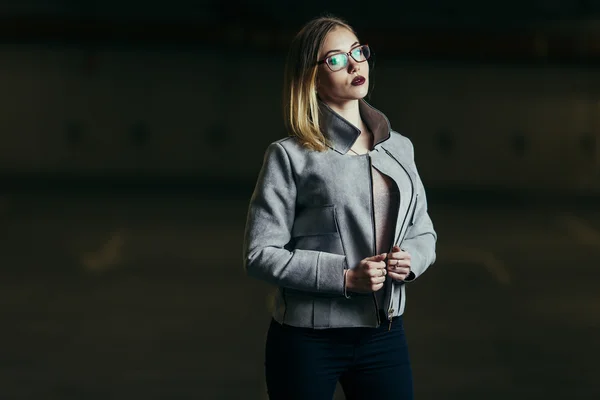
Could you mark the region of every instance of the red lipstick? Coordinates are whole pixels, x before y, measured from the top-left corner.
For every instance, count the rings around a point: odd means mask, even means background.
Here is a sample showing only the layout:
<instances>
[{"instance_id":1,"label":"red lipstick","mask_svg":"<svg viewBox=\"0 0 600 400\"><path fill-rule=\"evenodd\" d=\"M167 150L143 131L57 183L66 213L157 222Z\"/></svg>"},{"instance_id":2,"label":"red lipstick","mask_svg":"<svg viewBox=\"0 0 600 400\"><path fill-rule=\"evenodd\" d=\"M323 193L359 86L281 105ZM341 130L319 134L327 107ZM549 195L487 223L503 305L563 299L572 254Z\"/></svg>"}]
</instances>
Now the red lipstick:
<instances>
[{"instance_id":1,"label":"red lipstick","mask_svg":"<svg viewBox=\"0 0 600 400\"><path fill-rule=\"evenodd\" d=\"M363 77L359 75L352 80L351 84L354 86L359 86L365 83L366 79Z\"/></svg>"}]
</instances>

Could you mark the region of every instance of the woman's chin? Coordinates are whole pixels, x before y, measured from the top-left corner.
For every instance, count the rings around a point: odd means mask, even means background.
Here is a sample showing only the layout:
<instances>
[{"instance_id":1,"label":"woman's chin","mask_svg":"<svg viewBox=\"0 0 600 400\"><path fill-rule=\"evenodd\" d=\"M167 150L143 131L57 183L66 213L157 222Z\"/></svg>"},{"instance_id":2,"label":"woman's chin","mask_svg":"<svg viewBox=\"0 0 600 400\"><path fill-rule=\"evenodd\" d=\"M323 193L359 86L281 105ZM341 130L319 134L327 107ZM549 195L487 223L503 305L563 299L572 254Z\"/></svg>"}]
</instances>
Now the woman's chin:
<instances>
[{"instance_id":1,"label":"woman's chin","mask_svg":"<svg viewBox=\"0 0 600 400\"><path fill-rule=\"evenodd\" d=\"M368 88L366 84L366 83L358 87L355 87L353 91L353 96L357 97L355 98L357 99L361 99L365 97L368 93Z\"/></svg>"},{"instance_id":2,"label":"woman's chin","mask_svg":"<svg viewBox=\"0 0 600 400\"><path fill-rule=\"evenodd\" d=\"M368 93L368 89L366 88L352 88L355 89L344 93L340 93L336 95L332 95L328 96L325 94L319 93L318 95L320 100L324 101L326 103L332 103L337 104L344 103L350 101L354 101L363 99Z\"/></svg>"}]
</instances>

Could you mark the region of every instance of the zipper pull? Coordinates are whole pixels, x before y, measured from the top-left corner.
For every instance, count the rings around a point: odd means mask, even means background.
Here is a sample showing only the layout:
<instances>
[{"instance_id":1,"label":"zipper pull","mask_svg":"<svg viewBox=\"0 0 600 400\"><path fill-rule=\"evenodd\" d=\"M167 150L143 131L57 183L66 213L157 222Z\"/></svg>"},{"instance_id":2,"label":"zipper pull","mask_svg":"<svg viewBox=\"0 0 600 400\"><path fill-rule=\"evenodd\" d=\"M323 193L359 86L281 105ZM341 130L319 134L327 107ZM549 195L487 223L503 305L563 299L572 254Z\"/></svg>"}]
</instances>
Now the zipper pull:
<instances>
[{"instance_id":1,"label":"zipper pull","mask_svg":"<svg viewBox=\"0 0 600 400\"><path fill-rule=\"evenodd\" d=\"M388 313L388 318L389 322L388 331L391 331L392 321L394 309L390 309Z\"/></svg>"}]
</instances>

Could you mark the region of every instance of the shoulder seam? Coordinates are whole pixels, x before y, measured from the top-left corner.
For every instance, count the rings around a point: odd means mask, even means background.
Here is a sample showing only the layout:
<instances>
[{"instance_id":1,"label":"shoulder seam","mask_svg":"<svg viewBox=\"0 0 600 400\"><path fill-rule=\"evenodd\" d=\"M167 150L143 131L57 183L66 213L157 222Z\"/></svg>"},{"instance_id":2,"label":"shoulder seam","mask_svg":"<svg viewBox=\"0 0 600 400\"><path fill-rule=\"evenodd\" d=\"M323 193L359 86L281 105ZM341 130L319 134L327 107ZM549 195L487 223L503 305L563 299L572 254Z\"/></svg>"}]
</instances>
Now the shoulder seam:
<instances>
[{"instance_id":1,"label":"shoulder seam","mask_svg":"<svg viewBox=\"0 0 600 400\"><path fill-rule=\"evenodd\" d=\"M285 154L293 180L294 180L294 183L296 186L297 182L296 175L292 166L292 163L291 158L287 150L281 143L283 141L291 138L287 137L289 138L284 138L279 140L275 142L276 145L282 149Z\"/></svg>"}]
</instances>

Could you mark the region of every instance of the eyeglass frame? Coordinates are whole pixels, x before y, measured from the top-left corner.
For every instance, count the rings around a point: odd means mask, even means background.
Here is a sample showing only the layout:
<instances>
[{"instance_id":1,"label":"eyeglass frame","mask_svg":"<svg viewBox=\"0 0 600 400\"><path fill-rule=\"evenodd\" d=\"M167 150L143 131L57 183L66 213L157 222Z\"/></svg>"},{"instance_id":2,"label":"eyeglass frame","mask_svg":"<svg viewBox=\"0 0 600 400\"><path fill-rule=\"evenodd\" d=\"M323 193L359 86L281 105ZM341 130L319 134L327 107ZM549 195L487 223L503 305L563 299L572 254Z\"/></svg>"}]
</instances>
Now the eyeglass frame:
<instances>
[{"instance_id":1,"label":"eyeglass frame","mask_svg":"<svg viewBox=\"0 0 600 400\"><path fill-rule=\"evenodd\" d=\"M346 67L334 71L331 67L326 61L329 58L338 55L343 54L347 56L347 57L351 57L355 62L360 63L367 61L370 57L371 56L370 49L369 45L367 43L363 44L360 44L351 48L349 52L340 52L329 55L325 58L317 61L317 65L321 65L321 64L325 63L329 69L333 72L337 72L340 71ZM355 48L365 47L369 48L369 57L368 57L363 60L359 61L354 58L351 53Z\"/></svg>"}]
</instances>

